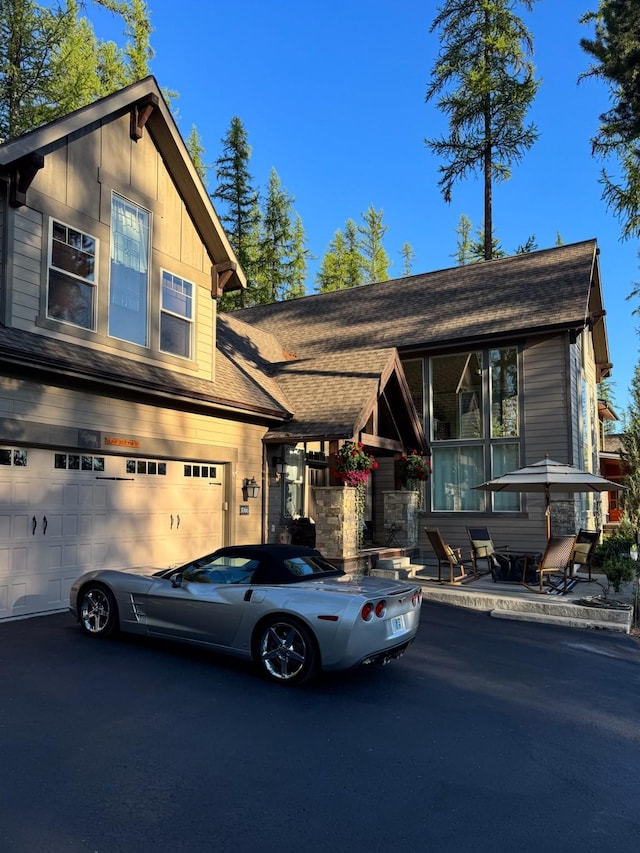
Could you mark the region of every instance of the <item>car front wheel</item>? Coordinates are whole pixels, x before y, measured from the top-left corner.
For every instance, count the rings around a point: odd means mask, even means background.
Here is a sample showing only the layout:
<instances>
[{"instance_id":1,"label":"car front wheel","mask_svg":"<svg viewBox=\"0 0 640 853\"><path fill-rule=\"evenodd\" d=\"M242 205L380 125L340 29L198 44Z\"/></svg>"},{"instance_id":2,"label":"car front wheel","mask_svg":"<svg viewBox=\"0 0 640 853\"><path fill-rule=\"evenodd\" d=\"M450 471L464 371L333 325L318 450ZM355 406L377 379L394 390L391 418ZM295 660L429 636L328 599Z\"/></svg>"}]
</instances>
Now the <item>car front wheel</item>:
<instances>
[{"instance_id":1,"label":"car front wheel","mask_svg":"<svg viewBox=\"0 0 640 853\"><path fill-rule=\"evenodd\" d=\"M80 624L84 632L94 637L107 638L115 632L118 622L118 617L116 601L110 590L100 584L90 585L82 590L79 597L78 608Z\"/></svg>"},{"instance_id":2,"label":"car front wheel","mask_svg":"<svg viewBox=\"0 0 640 853\"><path fill-rule=\"evenodd\" d=\"M276 682L290 685L302 683L312 677L317 667L318 656L314 639L309 629L299 621L288 617L277 617L264 624L261 629L257 649L257 658L264 674Z\"/></svg>"}]
</instances>

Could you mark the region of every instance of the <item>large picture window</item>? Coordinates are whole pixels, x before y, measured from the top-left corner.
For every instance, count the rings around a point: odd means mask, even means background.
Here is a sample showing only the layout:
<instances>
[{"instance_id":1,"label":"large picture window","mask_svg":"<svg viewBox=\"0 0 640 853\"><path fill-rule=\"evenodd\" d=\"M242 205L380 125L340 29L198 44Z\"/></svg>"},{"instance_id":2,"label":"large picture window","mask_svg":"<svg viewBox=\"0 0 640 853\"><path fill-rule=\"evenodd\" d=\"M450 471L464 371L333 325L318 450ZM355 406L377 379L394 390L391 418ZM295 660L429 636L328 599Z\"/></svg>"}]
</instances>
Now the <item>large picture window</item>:
<instances>
[{"instance_id":1,"label":"large picture window","mask_svg":"<svg viewBox=\"0 0 640 853\"><path fill-rule=\"evenodd\" d=\"M69 323L87 329L95 329L95 285L97 242L95 238L55 220L51 220L47 299L47 316L53 319Z\"/></svg>"},{"instance_id":2,"label":"large picture window","mask_svg":"<svg viewBox=\"0 0 640 853\"><path fill-rule=\"evenodd\" d=\"M148 335L147 309L148 295L150 217L149 212L113 192L111 215L111 244L109 334L119 339L146 346Z\"/></svg>"},{"instance_id":3,"label":"large picture window","mask_svg":"<svg viewBox=\"0 0 640 853\"><path fill-rule=\"evenodd\" d=\"M518 351L515 346L485 351L474 351L430 358L432 475L432 511L473 512L484 511L490 507L497 512L520 511L520 493L489 494L474 487L491 478L520 467L520 409Z\"/></svg>"},{"instance_id":4,"label":"large picture window","mask_svg":"<svg viewBox=\"0 0 640 853\"><path fill-rule=\"evenodd\" d=\"M162 277L162 283L160 329L160 347L162 351L187 358L191 358L193 309L193 284L163 270Z\"/></svg>"}]
</instances>

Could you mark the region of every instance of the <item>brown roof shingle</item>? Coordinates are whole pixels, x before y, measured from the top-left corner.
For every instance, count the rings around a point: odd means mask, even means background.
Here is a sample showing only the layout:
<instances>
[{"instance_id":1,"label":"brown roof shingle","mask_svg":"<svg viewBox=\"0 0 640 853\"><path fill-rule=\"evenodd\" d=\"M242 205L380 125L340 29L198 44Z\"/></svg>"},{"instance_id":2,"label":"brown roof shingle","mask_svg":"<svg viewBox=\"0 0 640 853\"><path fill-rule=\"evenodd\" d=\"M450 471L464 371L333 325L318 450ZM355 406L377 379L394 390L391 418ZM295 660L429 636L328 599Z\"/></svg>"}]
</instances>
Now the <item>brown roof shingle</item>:
<instances>
[{"instance_id":1,"label":"brown roof shingle","mask_svg":"<svg viewBox=\"0 0 640 853\"><path fill-rule=\"evenodd\" d=\"M232 314L255 327L273 333L285 348L304 358L333 352L378 347L395 347L399 350L463 342L512 333L542 333L554 327L576 328L584 324L588 311L590 289L596 262L597 247L594 240L368 285L245 309Z\"/></svg>"}]
</instances>

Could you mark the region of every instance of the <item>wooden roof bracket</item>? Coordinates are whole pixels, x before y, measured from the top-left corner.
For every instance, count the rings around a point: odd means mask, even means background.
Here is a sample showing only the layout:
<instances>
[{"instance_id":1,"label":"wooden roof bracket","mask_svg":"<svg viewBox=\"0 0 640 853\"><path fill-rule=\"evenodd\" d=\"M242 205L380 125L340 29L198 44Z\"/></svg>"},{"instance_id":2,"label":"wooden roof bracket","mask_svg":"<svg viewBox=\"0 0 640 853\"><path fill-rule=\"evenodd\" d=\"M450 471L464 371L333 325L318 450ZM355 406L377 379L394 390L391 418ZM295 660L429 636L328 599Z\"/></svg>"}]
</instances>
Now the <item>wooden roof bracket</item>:
<instances>
[{"instance_id":1,"label":"wooden roof bracket","mask_svg":"<svg viewBox=\"0 0 640 853\"><path fill-rule=\"evenodd\" d=\"M32 152L28 154L12 163L10 167L10 181L9 202L12 207L16 208L26 205L26 193L38 171L44 167L44 156L38 152Z\"/></svg>"},{"instance_id":2,"label":"wooden roof bracket","mask_svg":"<svg viewBox=\"0 0 640 853\"><path fill-rule=\"evenodd\" d=\"M131 140L137 141L142 138L145 126L154 109L159 106L159 97L153 93L150 93L132 106L131 112L130 133Z\"/></svg>"},{"instance_id":3,"label":"wooden roof bracket","mask_svg":"<svg viewBox=\"0 0 640 853\"><path fill-rule=\"evenodd\" d=\"M212 278L211 299L217 299L223 296L225 287L232 276L237 269L237 264L229 260L224 262L219 263L212 266Z\"/></svg>"}]
</instances>

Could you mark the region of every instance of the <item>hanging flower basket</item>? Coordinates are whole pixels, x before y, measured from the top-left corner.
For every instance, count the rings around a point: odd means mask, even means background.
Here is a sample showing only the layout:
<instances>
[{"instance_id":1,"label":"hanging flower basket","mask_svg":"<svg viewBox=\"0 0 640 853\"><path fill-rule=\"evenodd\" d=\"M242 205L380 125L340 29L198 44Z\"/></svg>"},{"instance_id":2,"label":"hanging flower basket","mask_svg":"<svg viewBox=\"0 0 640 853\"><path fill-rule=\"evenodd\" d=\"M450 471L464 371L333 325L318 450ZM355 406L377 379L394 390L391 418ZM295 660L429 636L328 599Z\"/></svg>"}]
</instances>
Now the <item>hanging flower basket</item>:
<instances>
[{"instance_id":1,"label":"hanging flower basket","mask_svg":"<svg viewBox=\"0 0 640 853\"><path fill-rule=\"evenodd\" d=\"M377 469L378 465L374 458L365 452L362 443L356 443L348 441L340 449L332 454L335 464L335 470L342 481L345 485L355 487L365 484L371 471Z\"/></svg>"},{"instance_id":2,"label":"hanging flower basket","mask_svg":"<svg viewBox=\"0 0 640 853\"><path fill-rule=\"evenodd\" d=\"M407 487L416 490L420 488L421 483L427 480L431 473L431 465L430 460L426 457L414 450L409 454L403 454L399 463L399 472L401 480Z\"/></svg>"}]
</instances>

